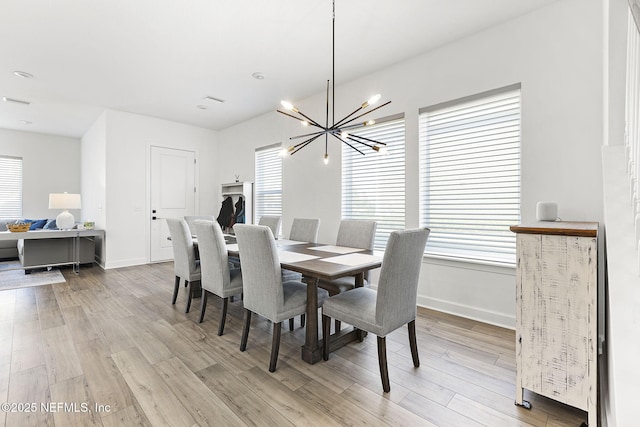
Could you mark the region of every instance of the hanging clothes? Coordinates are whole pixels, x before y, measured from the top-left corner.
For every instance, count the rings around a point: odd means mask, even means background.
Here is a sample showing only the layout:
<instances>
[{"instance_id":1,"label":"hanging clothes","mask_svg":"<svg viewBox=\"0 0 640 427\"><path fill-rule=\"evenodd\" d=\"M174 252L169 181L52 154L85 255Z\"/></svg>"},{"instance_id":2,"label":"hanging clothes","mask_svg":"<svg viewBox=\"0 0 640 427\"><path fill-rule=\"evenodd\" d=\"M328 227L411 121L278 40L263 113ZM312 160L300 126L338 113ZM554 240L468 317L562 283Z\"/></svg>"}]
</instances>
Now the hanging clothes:
<instances>
[{"instance_id":1,"label":"hanging clothes","mask_svg":"<svg viewBox=\"0 0 640 427\"><path fill-rule=\"evenodd\" d=\"M234 215L234 209L233 202L231 197L227 197L223 200L219 214L217 220L222 229L231 227Z\"/></svg>"},{"instance_id":2,"label":"hanging clothes","mask_svg":"<svg viewBox=\"0 0 640 427\"><path fill-rule=\"evenodd\" d=\"M245 204L244 200L242 196L241 195L235 205L235 222L238 223L245 223Z\"/></svg>"}]
</instances>

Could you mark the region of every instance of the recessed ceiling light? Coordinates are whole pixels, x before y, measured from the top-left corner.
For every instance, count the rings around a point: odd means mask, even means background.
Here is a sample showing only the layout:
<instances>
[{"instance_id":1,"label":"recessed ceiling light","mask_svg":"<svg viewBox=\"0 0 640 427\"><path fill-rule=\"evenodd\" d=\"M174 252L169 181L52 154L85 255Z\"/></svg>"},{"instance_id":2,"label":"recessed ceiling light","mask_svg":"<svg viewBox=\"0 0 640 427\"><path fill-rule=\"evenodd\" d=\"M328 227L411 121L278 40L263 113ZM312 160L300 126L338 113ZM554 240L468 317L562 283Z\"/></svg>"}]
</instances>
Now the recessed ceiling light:
<instances>
[{"instance_id":1,"label":"recessed ceiling light","mask_svg":"<svg viewBox=\"0 0 640 427\"><path fill-rule=\"evenodd\" d=\"M27 72L21 71L14 71L13 74L19 77L26 78L32 78L35 76Z\"/></svg>"},{"instance_id":2,"label":"recessed ceiling light","mask_svg":"<svg viewBox=\"0 0 640 427\"><path fill-rule=\"evenodd\" d=\"M225 102L225 101L219 98L214 97L210 96L206 96L202 99L204 100L217 102L221 103Z\"/></svg>"},{"instance_id":3,"label":"recessed ceiling light","mask_svg":"<svg viewBox=\"0 0 640 427\"><path fill-rule=\"evenodd\" d=\"M32 122L30 121L24 120L20 120L20 123L26 125L32 124Z\"/></svg>"},{"instance_id":4,"label":"recessed ceiling light","mask_svg":"<svg viewBox=\"0 0 640 427\"><path fill-rule=\"evenodd\" d=\"M30 102L22 100L11 98L5 96L4 98L3 96L3 101L8 102L18 103L28 105L30 105Z\"/></svg>"},{"instance_id":5,"label":"recessed ceiling light","mask_svg":"<svg viewBox=\"0 0 640 427\"><path fill-rule=\"evenodd\" d=\"M208 109L209 108L205 105L197 105L197 108L204 110Z\"/></svg>"},{"instance_id":6,"label":"recessed ceiling light","mask_svg":"<svg viewBox=\"0 0 640 427\"><path fill-rule=\"evenodd\" d=\"M252 75L252 77L258 80L262 80L266 77L260 72L254 72Z\"/></svg>"}]
</instances>

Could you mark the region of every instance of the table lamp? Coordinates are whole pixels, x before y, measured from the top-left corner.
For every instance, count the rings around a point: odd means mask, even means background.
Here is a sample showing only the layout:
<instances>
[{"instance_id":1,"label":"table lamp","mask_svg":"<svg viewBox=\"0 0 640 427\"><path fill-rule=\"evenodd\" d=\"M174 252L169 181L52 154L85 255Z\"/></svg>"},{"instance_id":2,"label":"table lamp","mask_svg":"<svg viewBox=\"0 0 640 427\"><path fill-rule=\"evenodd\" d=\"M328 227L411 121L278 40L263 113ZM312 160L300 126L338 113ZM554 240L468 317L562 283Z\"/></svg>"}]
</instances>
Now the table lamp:
<instances>
[{"instance_id":1,"label":"table lamp","mask_svg":"<svg viewBox=\"0 0 640 427\"><path fill-rule=\"evenodd\" d=\"M67 209L81 209L81 199L80 194L71 194L64 192L66 193L50 193L49 198L49 209L64 209L56 218L56 224L59 229L69 229L73 228L75 221L74 216Z\"/></svg>"}]
</instances>

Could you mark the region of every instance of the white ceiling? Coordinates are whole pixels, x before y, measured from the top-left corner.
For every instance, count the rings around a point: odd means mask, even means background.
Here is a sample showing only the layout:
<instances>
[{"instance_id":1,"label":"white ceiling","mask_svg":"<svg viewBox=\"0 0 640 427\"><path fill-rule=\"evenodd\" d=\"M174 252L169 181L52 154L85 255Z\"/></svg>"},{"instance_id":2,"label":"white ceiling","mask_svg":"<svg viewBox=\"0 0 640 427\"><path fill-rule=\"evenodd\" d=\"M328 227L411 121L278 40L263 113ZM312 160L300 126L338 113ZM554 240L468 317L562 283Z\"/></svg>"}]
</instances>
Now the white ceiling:
<instances>
[{"instance_id":1,"label":"white ceiling","mask_svg":"<svg viewBox=\"0 0 640 427\"><path fill-rule=\"evenodd\" d=\"M326 80L331 78L331 0L31 0L2 0L0 35L0 96L30 101L29 106L0 101L0 128L13 129L77 137L81 137L105 109L121 110L217 130L275 109L281 99L299 100L324 90ZM340 84L529 12L555 0L336 0L336 81ZM36 77L27 80L13 75L16 70L29 72ZM202 100L207 95L222 99L224 104ZM263 72L264 80L252 79L253 72ZM207 110L198 109L197 105L207 105Z\"/></svg>"}]
</instances>

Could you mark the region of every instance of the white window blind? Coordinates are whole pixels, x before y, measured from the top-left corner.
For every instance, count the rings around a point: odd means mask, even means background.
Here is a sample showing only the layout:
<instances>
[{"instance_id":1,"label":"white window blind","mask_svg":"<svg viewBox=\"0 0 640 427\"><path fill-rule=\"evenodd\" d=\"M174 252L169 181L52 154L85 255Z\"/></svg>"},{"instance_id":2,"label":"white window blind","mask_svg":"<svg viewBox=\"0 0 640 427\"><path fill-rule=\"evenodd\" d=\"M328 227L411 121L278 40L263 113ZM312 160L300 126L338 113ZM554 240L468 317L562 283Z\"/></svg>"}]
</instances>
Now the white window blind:
<instances>
[{"instance_id":1,"label":"white window blind","mask_svg":"<svg viewBox=\"0 0 640 427\"><path fill-rule=\"evenodd\" d=\"M364 156L343 143L342 153L342 218L347 219L365 219L378 221L375 239L374 250L384 251L390 232L405 229L405 141L404 118L396 118L363 128L354 134L385 143L389 154L376 153L367 147Z\"/></svg>"},{"instance_id":2,"label":"white window blind","mask_svg":"<svg viewBox=\"0 0 640 427\"><path fill-rule=\"evenodd\" d=\"M11 219L15 218L17 219L22 217L22 180L23 176L22 169L22 158L4 156L0 156L0 218Z\"/></svg>"},{"instance_id":3,"label":"white window blind","mask_svg":"<svg viewBox=\"0 0 640 427\"><path fill-rule=\"evenodd\" d=\"M515 264L515 234L509 231L509 227L520 222L520 86L516 85L420 110L420 209L421 225L431 229L426 249L427 254L454 258L511 264Z\"/></svg>"},{"instance_id":4,"label":"white window blind","mask_svg":"<svg viewBox=\"0 0 640 427\"><path fill-rule=\"evenodd\" d=\"M282 215L282 157L280 156L281 144L277 144L259 148L255 150L255 216L254 223L258 223L261 217L265 215Z\"/></svg>"}]
</instances>

